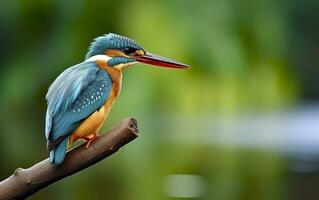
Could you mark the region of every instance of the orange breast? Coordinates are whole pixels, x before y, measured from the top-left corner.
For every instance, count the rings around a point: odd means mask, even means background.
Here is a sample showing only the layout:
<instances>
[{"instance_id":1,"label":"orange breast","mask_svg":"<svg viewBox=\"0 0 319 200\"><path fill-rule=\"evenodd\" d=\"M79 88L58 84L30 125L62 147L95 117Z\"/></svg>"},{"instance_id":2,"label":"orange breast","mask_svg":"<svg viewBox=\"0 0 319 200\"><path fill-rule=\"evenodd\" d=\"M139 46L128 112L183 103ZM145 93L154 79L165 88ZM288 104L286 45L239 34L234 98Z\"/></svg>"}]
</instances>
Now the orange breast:
<instances>
[{"instance_id":1,"label":"orange breast","mask_svg":"<svg viewBox=\"0 0 319 200\"><path fill-rule=\"evenodd\" d=\"M119 94L121 89L122 79L122 75L121 71L117 70L106 65L105 61L103 63L96 61L98 65L99 66L103 69L108 72L112 81L112 87L110 91L110 93L107 100L101 108L93 113L80 124L71 136L69 142L70 145L77 140L80 139L90 138L97 134L99 130L100 130L108 116L111 109L115 101Z\"/></svg>"}]
</instances>

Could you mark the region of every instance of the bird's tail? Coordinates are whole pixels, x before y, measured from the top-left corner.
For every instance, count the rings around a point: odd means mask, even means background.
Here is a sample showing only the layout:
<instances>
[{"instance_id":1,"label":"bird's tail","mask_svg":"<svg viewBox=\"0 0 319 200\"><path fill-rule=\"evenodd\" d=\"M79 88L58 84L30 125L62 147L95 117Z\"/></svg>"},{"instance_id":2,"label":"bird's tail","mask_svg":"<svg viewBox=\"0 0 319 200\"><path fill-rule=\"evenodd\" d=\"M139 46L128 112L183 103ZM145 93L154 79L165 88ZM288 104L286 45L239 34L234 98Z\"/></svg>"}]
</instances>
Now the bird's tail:
<instances>
[{"instance_id":1,"label":"bird's tail","mask_svg":"<svg viewBox=\"0 0 319 200\"><path fill-rule=\"evenodd\" d=\"M50 151L49 160L51 164L57 165L61 164L64 160L68 143L69 137L66 137L61 143L56 146Z\"/></svg>"}]
</instances>

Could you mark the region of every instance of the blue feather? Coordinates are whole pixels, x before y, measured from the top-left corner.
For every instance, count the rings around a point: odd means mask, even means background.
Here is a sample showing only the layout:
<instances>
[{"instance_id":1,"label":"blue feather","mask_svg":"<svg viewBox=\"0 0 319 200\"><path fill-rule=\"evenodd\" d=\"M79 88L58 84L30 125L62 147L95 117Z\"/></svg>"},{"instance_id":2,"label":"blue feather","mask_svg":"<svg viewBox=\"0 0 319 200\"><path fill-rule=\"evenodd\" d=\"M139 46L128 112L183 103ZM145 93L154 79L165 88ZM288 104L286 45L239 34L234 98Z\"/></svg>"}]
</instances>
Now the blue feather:
<instances>
[{"instance_id":1,"label":"blue feather","mask_svg":"<svg viewBox=\"0 0 319 200\"><path fill-rule=\"evenodd\" d=\"M132 62L136 62L137 61L133 58L121 57L111 57L113 58L109 60L108 63L109 66L112 67L119 64L123 64Z\"/></svg>"},{"instance_id":2,"label":"blue feather","mask_svg":"<svg viewBox=\"0 0 319 200\"><path fill-rule=\"evenodd\" d=\"M95 38L93 42L91 44L88 52L86 55L86 59L95 55L103 55L105 54L105 50L110 49L122 49L126 47L131 47L131 48L143 50L143 49L138 43L133 40L123 36L112 33L111 33Z\"/></svg>"},{"instance_id":3,"label":"blue feather","mask_svg":"<svg viewBox=\"0 0 319 200\"><path fill-rule=\"evenodd\" d=\"M103 106L104 102L107 100L112 84L109 74L105 71L97 66L95 62L91 61L86 61L67 69L60 75L57 78L49 88L49 90L46 96L48 107L47 107L45 135L49 142L53 143L62 137L67 137L79 126L82 121L88 117L94 112ZM54 164L58 164L54 161L61 159L64 160L64 154L66 150L64 139L60 144L56 144L50 153L50 159Z\"/></svg>"},{"instance_id":4,"label":"blue feather","mask_svg":"<svg viewBox=\"0 0 319 200\"><path fill-rule=\"evenodd\" d=\"M68 136L66 139L65 139L53 149L50 152L50 154L49 159L50 163L57 165L62 163L64 160L66 151L69 138Z\"/></svg>"}]
</instances>

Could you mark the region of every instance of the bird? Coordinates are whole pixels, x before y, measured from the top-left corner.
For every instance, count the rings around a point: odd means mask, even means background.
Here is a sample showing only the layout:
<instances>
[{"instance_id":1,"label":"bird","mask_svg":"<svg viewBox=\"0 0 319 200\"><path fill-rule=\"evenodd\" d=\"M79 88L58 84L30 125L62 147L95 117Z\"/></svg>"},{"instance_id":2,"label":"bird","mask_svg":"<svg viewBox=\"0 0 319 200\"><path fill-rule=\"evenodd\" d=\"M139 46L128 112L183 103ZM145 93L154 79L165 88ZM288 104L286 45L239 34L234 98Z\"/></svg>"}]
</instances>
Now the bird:
<instances>
[{"instance_id":1,"label":"bird","mask_svg":"<svg viewBox=\"0 0 319 200\"><path fill-rule=\"evenodd\" d=\"M45 121L45 135L47 142L47 148L49 152L49 162L54 165L58 165L63 163L67 149L77 140L82 140L86 143L85 148L88 148L94 139L98 138L98 133L102 126L105 122L114 103L120 93L122 84L122 72L130 66L140 63L156 66L179 69L188 69L190 66L171 59L159 56L146 51L143 47L133 40L123 36L113 33L108 33L94 39L91 43L85 56L84 61L66 69L58 76L50 86L46 95L47 107Z\"/></svg>"}]
</instances>

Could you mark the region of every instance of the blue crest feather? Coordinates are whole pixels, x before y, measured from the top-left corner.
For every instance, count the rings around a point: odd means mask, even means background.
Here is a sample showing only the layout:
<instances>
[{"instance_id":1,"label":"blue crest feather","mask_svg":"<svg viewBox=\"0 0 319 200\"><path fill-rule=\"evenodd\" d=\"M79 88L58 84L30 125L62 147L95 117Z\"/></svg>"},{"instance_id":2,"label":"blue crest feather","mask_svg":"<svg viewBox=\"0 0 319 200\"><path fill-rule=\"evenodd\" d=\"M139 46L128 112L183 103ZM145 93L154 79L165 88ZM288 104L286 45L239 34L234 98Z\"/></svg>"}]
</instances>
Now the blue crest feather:
<instances>
[{"instance_id":1,"label":"blue crest feather","mask_svg":"<svg viewBox=\"0 0 319 200\"><path fill-rule=\"evenodd\" d=\"M109 49L122 49L126 47L130 47L136 49L143 50L143 49L138 43L133 40L123 36L112 33L111 33L95 38L93 42L92 42L86 55L86 59L87 59L92 56L97 55L104 55L106 50Z\"/></svg>"}]
</instances>

